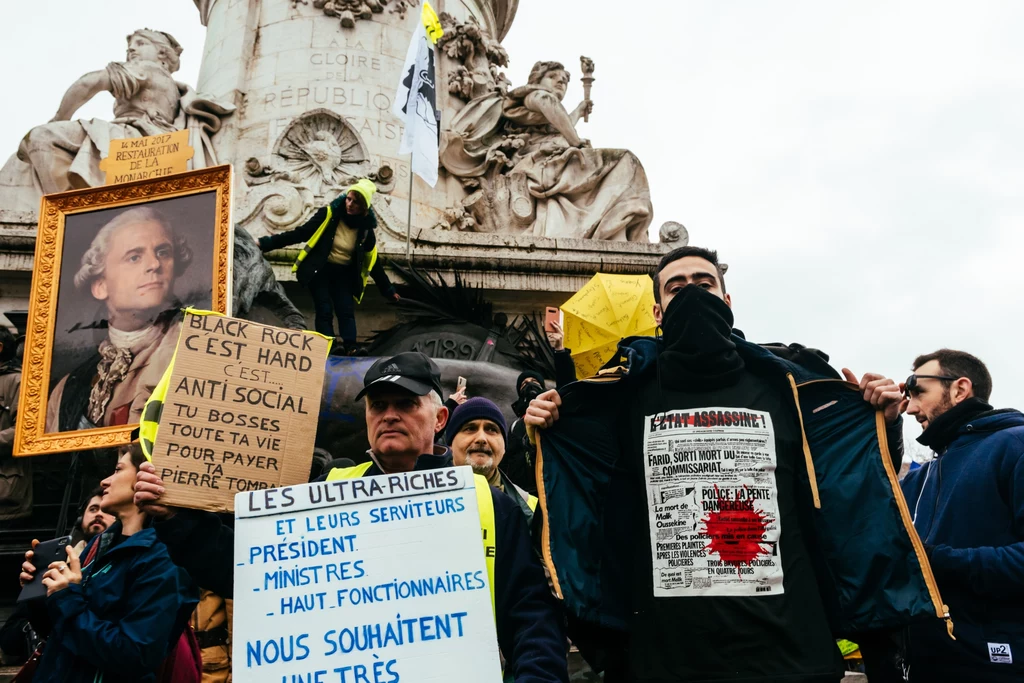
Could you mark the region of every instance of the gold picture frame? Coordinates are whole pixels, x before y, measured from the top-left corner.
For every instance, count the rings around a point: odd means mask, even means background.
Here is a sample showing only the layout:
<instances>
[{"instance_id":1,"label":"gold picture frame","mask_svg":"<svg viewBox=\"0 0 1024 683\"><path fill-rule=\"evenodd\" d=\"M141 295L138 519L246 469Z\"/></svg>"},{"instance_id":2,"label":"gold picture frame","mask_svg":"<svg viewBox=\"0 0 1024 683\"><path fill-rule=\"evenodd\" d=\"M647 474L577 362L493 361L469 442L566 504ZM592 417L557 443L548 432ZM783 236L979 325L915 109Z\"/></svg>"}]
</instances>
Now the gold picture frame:
<instances>
[{"instance_id":1,"label":"gold picture frame","mask_svg":"<svg viewBox=\"0 0 1024 683\"><path fill-rule=\"evenodd\" d=\"M23 364L21 391L14 445L14 456L31 456L98 448L108 448L130 443L132 431L138 427L138 423L62 431L46 431L47 411L53 383L51 373L58 334L65 335L56 328L68 220L82 214L147 204L214 192L211 212L213 221L211 290L209 299L211 310L231 314L231 260L233 245L233 229L231 221L231 166L222 165L149 180L63 192L42 197L39 216ZM210 198L204 197L192 202L202 201L205 207ZM184 205L163 203L160 208ZM67 268L79 268L78 264L67 264ZM98 321L94 328L106 327Z\"/></svg>"}]
</instances>

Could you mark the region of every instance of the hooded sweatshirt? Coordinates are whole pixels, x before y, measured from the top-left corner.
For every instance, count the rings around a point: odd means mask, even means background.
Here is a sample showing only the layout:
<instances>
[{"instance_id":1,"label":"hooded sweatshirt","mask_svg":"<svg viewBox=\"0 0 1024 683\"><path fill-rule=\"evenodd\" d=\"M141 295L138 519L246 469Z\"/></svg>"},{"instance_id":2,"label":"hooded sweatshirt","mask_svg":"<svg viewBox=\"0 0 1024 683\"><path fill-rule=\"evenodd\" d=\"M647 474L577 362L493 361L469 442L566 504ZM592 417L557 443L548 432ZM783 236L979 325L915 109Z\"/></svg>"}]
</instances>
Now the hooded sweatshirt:
<instances>
[{"instance_id":1,"label":"hooded sweatshirt","mask_svg":"<svg viewBox=\"0 0 1024 683\"><path fill-rule=\"evenodd\" d=\"M955 641L950 640L941 624L922 623L911 626L908 652L913 680L999 683L1024 680L1024 414L1016 410L991 410L989 405L970 399L935 419L919 440L938 451L939 457L909 474L901 484L918 532L929 553L930 562L955 624Z\"/></svg>"}]
</instances>

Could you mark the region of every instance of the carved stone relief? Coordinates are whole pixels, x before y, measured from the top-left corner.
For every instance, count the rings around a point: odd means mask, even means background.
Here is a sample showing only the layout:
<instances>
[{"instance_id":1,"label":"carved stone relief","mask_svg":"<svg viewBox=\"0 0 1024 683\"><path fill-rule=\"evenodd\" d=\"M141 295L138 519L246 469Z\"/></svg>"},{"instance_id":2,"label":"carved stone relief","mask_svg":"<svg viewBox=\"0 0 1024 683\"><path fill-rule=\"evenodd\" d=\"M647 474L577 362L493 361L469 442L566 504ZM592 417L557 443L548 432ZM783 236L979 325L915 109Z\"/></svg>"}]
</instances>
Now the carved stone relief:
<instances>
[{"instance_id":1,"label":"carved stone relief","mask_svg":"<svg viewBox=\"0 0 1024 683\"><path fill-rule=\"evenodd\" d=\"M457 21L451 14L444 12L439 16L444 32L436 44L449 61L448 80L448 93L466 102L493 90L507 91L511 83L500 69L508 65L508 54L502 46L490 36L473 16L466 22Z\"/></svg>"},{"instance_id":2,"label":"carved stone relief","mask_svg":"<svg viewBox=\"0 0 1024 683\"><path fill-rule=\"evenodd\" d=\"M0 205L9 209L38 206L39 195L103 185L106 178L99 161L107 156L111 140L143 137L187 129L194 154L189 167L197 169L218 164L210 138L221 128L223 120L234 113L234 105L197 94L190 86L175 80L173 75L179 68L182 47L170 33L141 28L128 36L125 61L109 63L103 70L85 74L67 89L51 122L34 127L24 138L17 151L0 170ZM113 118L109 121L98 119L74 120L75 113L98 93L105 90L114 97Z\"/></svg>"},{"instance_id":3,"label":"carved stone relief","mask_svg":"<svg viewBox=\"0 0 1024 683\"><path fill-rule=\"evenodd\" d=\"M354 28L358 20L367 20L372 19L373 15L382 13L387 5L389 5L389 0L292 0L292 6L312 4L313 7L323 11L325 15L338 18L343 28ZM404 19L409 8L419 6L419 0L394 0L391 4L391 12Z\"/></svg>"},{"instance_id":4,"label":"carved stone relief","mask_svg":"<svg viewBox=\"0 0 1024 683\"><path fill-rule=\"evenodd\" d=\"M648 183L642 164L628 149L596 149L575 131L579 120L593 111L593 102L586 98L570 112L562 103L570 78L569 71L559 62L536 62L526 85L508 90L481 82L482 74L478 66L473 73L472 91L477 94L453 116L441 137L440 162L444 169L460 181L469 195L445 215L441 228L530 235L537 237L596 239L618 241L648 241L647 230L653 214ZM478 27L468 24L463 38L448 43L446 52L481 62L486 54L486 45L475 38Z\"/></svg>"},{"instance_id":5,"label":"carved stone relief","mask_svg":"<svg viewBox=\"0 0 1024 683\"><path fill-rule=\"evenodd\" d=\"M297 225L319 206L331 200L361 177L369 177L377 183L379 192L389 193L395 182L393 170L387 165L372 171L366 145L353 127L339 115L327 109L315 109L295 118L281 136L270 154L248 159L245 166L245 178L249 188L239 210L239 225L244 226L260 220L268 231L287 230Z\"/></svg>"},{"instance_id":6,"label":"carved stone relief","mask_svg":"<svg viewBox=\"0 0 1024 683\"><path fill-rule=\"evenodd\" d=\"M687 229L680 223L673 221L666 221L660 226L659 233L659 242L665 244L671 244L675 248L686 246L689 242L689 237Z\"/></svg>"}]
</instances>

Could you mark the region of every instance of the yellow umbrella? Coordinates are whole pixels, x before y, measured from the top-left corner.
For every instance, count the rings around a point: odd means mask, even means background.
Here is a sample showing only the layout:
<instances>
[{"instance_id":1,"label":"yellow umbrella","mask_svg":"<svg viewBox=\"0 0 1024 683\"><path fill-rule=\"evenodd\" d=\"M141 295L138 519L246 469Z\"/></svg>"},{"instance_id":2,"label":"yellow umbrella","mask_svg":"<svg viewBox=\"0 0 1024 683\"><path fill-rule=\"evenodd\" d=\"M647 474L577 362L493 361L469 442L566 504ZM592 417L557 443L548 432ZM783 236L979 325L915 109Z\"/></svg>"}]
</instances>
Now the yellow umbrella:
<instances>
[{"instance_id":1,"label":"yellow umbrella","mask_svg":"<svg viewBox=\"0 0 1024 683\"><path fill-rule=\"evenodd\" d=\"M616 275L599 273L561 307L564 319L564 346L571 349L578 379L594 375L613 355L621 338L636 335L654 335L656 327L653 312L653 284L649 275Z\"/></svg>"}]
</instances>

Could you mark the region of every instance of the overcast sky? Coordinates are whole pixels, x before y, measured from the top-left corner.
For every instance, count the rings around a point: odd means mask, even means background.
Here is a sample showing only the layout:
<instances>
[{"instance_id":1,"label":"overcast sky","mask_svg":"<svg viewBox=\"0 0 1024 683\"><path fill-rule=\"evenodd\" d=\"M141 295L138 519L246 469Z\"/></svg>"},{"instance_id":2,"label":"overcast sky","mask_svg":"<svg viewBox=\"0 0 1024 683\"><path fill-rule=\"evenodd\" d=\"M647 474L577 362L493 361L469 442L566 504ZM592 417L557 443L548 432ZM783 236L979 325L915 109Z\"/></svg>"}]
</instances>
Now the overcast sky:
<instances>
[{"instance_id":1,"label":"overcast sky","mask_svg":"<svg viewBox=\"0 0 1024 683\"><path fill-rule=\"evenodd\" d=\"M1024 408L1024 365L1020 361L1024 237L1024 2L762 1L701 2L661 0L651 2L523 0L505 45L512 58L508 76L521 85L535 60L562 60L574 74L566 103L570 109L580 100L579 55L595 60L594 115L579 130L598 147L626 147L638 154L650 179L655 210L654 230L667 219L684 223L694 244L716 248L730 267L727 284L733 298L737 326L755 341L796 341L828 351L835 366L906 377L914 356L946 345L967 350L986 360L994 377L994 404ZM10 154L28 128L51 118L65 88L84 72L123 58L124 35L141 26L172 32L184 46L179 79L196 83L205 31L191 0L48 0L42 3L5 3L0 38L6 104L0 111L0 154ZM79 112L79 117L110 117L112 100L104 93Z\"/></svg>"}]
</instances>

